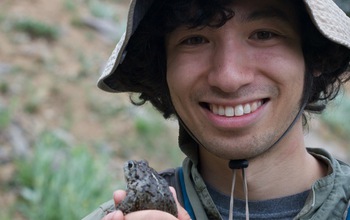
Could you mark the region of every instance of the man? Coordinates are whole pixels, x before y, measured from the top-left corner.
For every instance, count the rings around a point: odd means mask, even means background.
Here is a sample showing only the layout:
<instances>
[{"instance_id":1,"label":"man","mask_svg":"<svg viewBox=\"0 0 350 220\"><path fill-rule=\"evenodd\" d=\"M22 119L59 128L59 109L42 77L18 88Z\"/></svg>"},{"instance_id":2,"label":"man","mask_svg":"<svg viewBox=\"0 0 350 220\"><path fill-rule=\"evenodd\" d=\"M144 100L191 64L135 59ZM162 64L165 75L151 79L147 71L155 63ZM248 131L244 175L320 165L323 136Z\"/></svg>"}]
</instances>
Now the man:
<instances>
[{"instance_id":1,"label":"man","mask_svg":"<svg viewBox=\"0 0 350 220\"><path fill-rule=\"evenodd\" d=\"M175 188L179 202L179 219L346 219L350 196L350 166L338 161L322 149L306 149L303 134L303 127L307 122L305 115L308 111L320 113L337 94L341 85L349 79L350 43L350 19L330 0L317 1L313 0L182 0L176 1L150 0L137 0L131 2L127 31L116 48L98 84L101 89L111 92L129 92L140 93L141 104L149 100L166 118L173 116L179 120L180 129L179 142L180 148L187 156L181 168L173 172L169 181ZM125 195L125 191L116 191L113 202L107 203L85 219L137 219L175 219L169 214L153 210L135 212L125 216L119 211L113 211L114 203L119 203Z\"/></svg>"}]
</instances>

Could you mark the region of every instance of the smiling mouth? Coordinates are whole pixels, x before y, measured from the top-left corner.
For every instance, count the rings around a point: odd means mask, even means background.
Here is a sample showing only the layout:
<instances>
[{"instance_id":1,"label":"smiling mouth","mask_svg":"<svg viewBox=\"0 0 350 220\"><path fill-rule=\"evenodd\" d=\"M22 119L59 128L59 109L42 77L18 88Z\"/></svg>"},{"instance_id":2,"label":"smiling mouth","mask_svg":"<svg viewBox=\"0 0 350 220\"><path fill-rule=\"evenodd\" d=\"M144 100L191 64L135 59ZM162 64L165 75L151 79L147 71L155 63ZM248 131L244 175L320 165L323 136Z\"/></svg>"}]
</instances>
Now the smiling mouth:
<instances>
[{"instance_id":1,"label":"smiling mouth","mask_svg":"<svg viewBox=\"0 0 350 220\"><path fill-rule=\"evenodd\" d=\"M246 115L254 112L268 100L265 99L263 100L259 100L244 104L240 104L235 106L227 106L214 104L204 103L200 104L212 112L213 114L221 116L230 117L235 117Z\"/></svg>"}]
</instances>

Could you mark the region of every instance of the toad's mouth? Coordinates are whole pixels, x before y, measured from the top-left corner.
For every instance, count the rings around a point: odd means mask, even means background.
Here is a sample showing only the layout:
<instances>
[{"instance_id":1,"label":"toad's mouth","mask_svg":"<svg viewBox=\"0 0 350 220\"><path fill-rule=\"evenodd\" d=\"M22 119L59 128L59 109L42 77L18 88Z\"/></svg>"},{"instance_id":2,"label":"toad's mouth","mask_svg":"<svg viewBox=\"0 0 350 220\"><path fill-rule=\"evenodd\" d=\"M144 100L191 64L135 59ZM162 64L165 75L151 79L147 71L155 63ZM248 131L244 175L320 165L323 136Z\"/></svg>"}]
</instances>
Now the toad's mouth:
<instances>
[{"instance_id":1,"label":"toad's mouth","mask_svg":"<svg viewBox=\"0 0 350 220\"><path fill-rule=\"evenodd\" d=\"M234 106L229 106L202 102L202 103L199 104L204 108L205 108L211 112L216 115L228 117L237 117L253 113L269 100L270 99L261 99L263 100L258 100L251 102L243 104L239 104Z\"/></svg>"}]
</instances>

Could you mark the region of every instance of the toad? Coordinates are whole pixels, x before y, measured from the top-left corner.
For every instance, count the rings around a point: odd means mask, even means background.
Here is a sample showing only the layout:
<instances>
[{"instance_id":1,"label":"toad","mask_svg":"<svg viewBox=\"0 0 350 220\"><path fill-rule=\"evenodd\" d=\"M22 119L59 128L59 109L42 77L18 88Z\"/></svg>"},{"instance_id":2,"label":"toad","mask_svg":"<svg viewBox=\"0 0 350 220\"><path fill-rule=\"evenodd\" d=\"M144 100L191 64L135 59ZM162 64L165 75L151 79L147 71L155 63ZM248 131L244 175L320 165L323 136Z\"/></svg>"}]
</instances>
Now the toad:
<instances>
[{"instance_id":1,"label":"toad","mask_svg":"<svg viewBox=\"0 0 350 220\"><path fill-rule=\"evenodd\" d=\"M119 204L116 207L117 210L121 210L125 214L132 212L141 210L154 209L164 211L169 213L177 217L177 207L173 195L170 190L167 181L161 176L152 168L149 166L147 161L143 160L139 161L130 160L125 163L123 168L124 170L125 179L127 184L126 195L125 199Z\"/></svg>"}]
</instances>

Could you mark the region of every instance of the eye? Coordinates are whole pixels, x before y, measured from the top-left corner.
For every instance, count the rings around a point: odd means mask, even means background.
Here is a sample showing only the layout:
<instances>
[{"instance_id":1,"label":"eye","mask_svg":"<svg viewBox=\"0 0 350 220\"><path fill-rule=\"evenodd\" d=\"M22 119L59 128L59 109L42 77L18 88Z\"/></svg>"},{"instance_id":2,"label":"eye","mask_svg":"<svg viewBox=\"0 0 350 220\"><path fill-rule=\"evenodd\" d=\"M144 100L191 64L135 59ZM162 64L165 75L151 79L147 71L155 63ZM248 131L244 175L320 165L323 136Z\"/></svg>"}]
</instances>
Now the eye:
<instances>
[{"instance_id":1,"label":"eye","mask_svg":"<svg viewBox=\"0 0 350 220\"><path fill-rule=\"evenodd\" d=\"M274 33L269 31L257 31L259 32L254 33L251 38L251 39L260 40L268 40L273 38L277 36L278 35Z\"/></svg>"},{"instance_id":2,"label":"eye","mask_svg":"<svg viewBox=\"0 0 350 220\"><path fill-rule=\"evenodd\" d=\"M203 37L199 36L195 36L187 38L185 40L181 41L181 44L188 45L194 45L203 44L208 42L208 40Z\"/></svg>"},{"instance_id":3,"label":"eye","mask_svg":"<svg viewBox=\"0 0 350 220\"><path fill-rule=\"evenodd\" d=\"M129 161L128 164L128 168L130 169L134 167L134 163L131 161Z\"/></svg>"}]
</instances>

